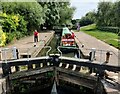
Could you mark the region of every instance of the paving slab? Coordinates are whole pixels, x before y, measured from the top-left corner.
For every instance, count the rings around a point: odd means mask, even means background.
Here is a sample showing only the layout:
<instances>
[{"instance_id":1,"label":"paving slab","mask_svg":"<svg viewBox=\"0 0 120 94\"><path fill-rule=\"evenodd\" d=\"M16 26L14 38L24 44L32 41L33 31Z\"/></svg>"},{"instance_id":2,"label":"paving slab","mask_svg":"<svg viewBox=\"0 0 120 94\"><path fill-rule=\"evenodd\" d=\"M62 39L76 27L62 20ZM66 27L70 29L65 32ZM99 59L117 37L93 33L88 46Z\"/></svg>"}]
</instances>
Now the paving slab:
<instances>
[{"instance_id":1,"label":"paving slab","mask_svg":"<svg viewBox=\"0 0 120 94\"><path fill-rule=\"evenodd\" d=\"M26 55L30 54L32 58L33 57L36 57L37 55L44 46L50 41L51 41L52 37L53 37L54 31L51 31L47 32L43 32L39 33L38 42L36 43L34 43L34 36L33 35L31 36L26 37L19 40L14 43L9 45L3 48L8 48L7 55L7 59L12 59L13 58L12 49L14 47L16 47L18 49L19 53L19 57L23 56L21 55ZM5 56L3 54L2 58L3 60ZM36 45L35 47L33 46Z\"/></svg>"},{"instance_id":2,"label":"paving slab","mask_svg":"<svg viewBox=\"0 0 120 94\"><path fill-rule=\"evenodd\" d=\"M76 40L77 43L79 47L85 55L89 55L90 52L92 48L95 48L96 49L95 58L96 56L96 61L99 61L100 63L104 63L106 59L106 52L109 51L110 51L111 55L110 56L109 62L107 64L115 66L118 66L118 61L120 61L120 59L118 55L119 55L118 52L119 50L118 49L114 47L109 45L110 44L107 44L104 42L95 38L96 37L93 37L85 33L80 31L81 32L75 32ZM84 46L82 49L82 44L84 44Z\"/></svg>"},{"instance_id":3,"label":"paving slab","mask_svg":"<svg viewBox=\"0 0 120 94\"><path fill-rule=\"evenodd\" d=\"M99 61L101 64L105 62L106 58L106 52L109 51L110 51L111 55L110 56L109 62L105 65L120 66L119 62L120 60L119 54L119 50L116 48L108 44L107 44L104 42L95 38L96 37L93 37L81 31L79 32L74 32L76 37L75 39L79 47L83 53L85 55L89 55L90 52L92 48L95 48L96 50L95 56L96 60L94 61ZM113 84L116 85L117 83L116 89L115 86L111 87L112 86L107 84L107 88L106 86L106 82L105 85L103 82L106 91L107 93L108 94L118 94L120 93L119 89L120 83L120 73L116 73L108 71L105 72L109 75L109 77L114 79L116 83ZM81 46L84 44L84 47Z\"/></svg>"}]
</instances>

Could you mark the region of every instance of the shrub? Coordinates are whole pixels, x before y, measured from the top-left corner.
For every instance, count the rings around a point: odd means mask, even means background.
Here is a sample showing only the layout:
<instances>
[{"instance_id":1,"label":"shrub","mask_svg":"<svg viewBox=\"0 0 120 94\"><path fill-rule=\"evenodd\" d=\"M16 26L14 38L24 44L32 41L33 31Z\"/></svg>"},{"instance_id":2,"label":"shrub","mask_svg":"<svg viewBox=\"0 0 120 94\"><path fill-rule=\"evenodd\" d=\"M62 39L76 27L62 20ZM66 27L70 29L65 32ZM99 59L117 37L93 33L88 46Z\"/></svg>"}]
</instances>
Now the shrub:
<instances>
[{"instance_id":1,"label":"shrub","mask_svg":"<svg viewBox=\"0 0 120 94\"><path fill-rule=\"evenodd\" d=\"M98 27L98 29L102 31L106 31L118 34L120 33L120 28L118 27Z\"/></svg>"},{"instance_id":2,"label":"shrub","mask_svg":"<svg viewBox=\"0 0 120 94\"><path fill-rule=\"evenodd\" d=\"M15 15L15 14L8 15L5 13L0 13L0 17L3 19L0 21L3 27L3 31L6 32L6 36L7 34L6 39L6 44L10 43L11 42L15 39L20 39L20 38L25 36L28 35L27 28L27 21L24 20L24 17L19 15L20 14Z\"/></svg>"},{"instance_id":3,"label":"shrub","mask_svg":"<svg viewBox=\"0 0 120 94\"><path fill-rule=\"evenodd\" d=\"M6 33L7 37L6 38L6 44L7 44L11 43L14 38L15 35L12 33Z\"/></svg>"},{"instance_id":4,"label":"shrub","mask_svg":"<svg viewBox=\"0 0 120 94\"><path fill-rule=\"evenodd\" d=\"M2 31L2 27L0 27L0 46L5 46L6 38L6 34Z\"/></svg>"}]
</instances>

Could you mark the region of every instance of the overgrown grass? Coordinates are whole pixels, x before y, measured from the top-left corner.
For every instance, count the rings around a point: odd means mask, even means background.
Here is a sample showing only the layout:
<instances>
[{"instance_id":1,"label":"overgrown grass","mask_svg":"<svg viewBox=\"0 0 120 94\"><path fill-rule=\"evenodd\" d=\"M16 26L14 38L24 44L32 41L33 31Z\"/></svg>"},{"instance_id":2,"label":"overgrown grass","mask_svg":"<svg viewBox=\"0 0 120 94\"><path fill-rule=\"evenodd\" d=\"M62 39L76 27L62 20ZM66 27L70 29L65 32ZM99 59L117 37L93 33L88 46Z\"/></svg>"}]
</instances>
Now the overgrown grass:
<instances>
[{"instance_id":1,"label":"overgrown grass","mask_svg":"<svg viewBox=\"0 0 120 94\"><path fill-rule=\"evenodd\" d=\"M91 24L93 25L89 25L87 26L81 27L81 31L82 31L92 36L96 37L96 38L101 40L119 49L120 49L119 45L118 44L118 35L117 34L105 31L102 31L97 29L95 24Z\"/></svg>"},{"instance_id":2,"label":"overgrown grass","mask_svg":"<svg viewBox=\"0 0 120 94\"><path fill-rule=\"evenodd\" d=\"M91 25L81 27L80 30L83 31L92 31L96 30L96 25L95 24L91 24Z\"/></svg>"}]
</instances>

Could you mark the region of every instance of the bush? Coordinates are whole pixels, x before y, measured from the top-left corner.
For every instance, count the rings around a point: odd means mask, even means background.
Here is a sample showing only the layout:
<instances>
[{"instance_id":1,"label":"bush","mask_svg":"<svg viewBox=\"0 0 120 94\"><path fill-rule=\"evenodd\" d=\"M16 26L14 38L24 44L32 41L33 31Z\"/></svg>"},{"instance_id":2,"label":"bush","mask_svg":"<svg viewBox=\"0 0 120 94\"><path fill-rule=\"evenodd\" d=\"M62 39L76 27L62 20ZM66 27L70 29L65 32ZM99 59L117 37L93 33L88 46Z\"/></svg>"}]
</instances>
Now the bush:
<instances>
[{"instance_id":1,"label":"bush","mask_svg":"<svg viewBox=\"0 0 120 94\"><path fill-rule=\"evenodd\" d=\"M7 44L8 44L12 42L14 40L18 40L23 37L25 36L25 35L18 31L17 32L7 33L6 45Z\"/></svg>"},{"instance_id":2,"label":"bush","mask_svg":"<svg viewBox=\"0 0 120 94\"><path fill-rule=\"evenodd\" d=\"M11 43L14 38L15 35L12 33L6 33L7 37L6 38L6 44Z\"/></svg>"},{"instance_id":3,"label":"bush","mask_svg":"<svg viewBox=\"0 0 120 94\"><path fill-rule=\"evenodd\" d=\"M118 27L98 27L98 29L102 31L106 31L118 34L120 33L120 28Z\"/></svg>"},{"instance_id":4,"label":"bush","mask_svg":"<svg viewBox=\"0 0 120 94\"><path fill-rule=\"evenodd\" d=\"M11 14L13 15L8 15L5 13L0 13L0 17L2 18L1 23L3 27L3 31L6 32L7 36L6 37L6 44L10 43L11 42L15 39L20 39L20 38L25 36L28 35L27 28L27 21L24 20L24 17L19 15L20 14L15 15Z\"/></svg>"},{"instance_id":5,"label":"bush","mask_svg":"<svg viewBox=\"0 0 120 94\"><path fill-rule=\"evenodd\" d=\"M80 26L84 26L89 25L94 23L94 21L93 21L87 17L82 17L80 21L79 20Z\"/></svg>"},{"instance_id":6,"label":"bush","mask_svg":"<svg viewBox=\"0 0 120 94\"><path fill-rule=\"evenodd\" d=\"M6 38L6 34L2 31L2 27L0 27L0 46L5 46Z\"/></svg>"}]
</instances>

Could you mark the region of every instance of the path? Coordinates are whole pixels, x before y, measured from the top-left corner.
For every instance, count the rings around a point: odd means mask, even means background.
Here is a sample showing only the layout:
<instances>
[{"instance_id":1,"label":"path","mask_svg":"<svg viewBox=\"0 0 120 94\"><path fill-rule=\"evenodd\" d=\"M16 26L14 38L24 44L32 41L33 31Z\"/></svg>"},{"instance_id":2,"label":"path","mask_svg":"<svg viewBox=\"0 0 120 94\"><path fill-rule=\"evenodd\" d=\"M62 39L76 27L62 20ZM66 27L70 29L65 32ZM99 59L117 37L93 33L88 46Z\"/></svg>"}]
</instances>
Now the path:
<instances>
[{"instance_id":1,"label":"path","mask_svg":"<svg viewBox=\"0 0 120 94\"><path fill-rule=\"evenodd\" d=\"M97 52L96 50L96 56L95 54L96 60L96 61L100 61L100 63L103 63L105 60L106 54L106 50L112 51L110 52L112 55L110 57L109 63L107 63L108 65L119 66L120 66L119 62L117 61L120 61L120 57L118 56L119 54L118 52L119 50L111 46L100 40L96 39L96 38L84 33L85 32L81 32L81 31L79 32L75 32L76 40L77 43L80 49L82 50L83 54L85 54L89 55L90 50L91 51L90 49L92 48L96 48ZM120 79L119 75L120 77L120 73L115 73L107 71L106 71L110 78L116 79L115 80L116 83L114 85L114 86L108 83L105 83L104 81L104 86L107 93L108 94L113 94L111 93L118 94L120 93L119 89L120 91L119 87L120 85ZM102 56L101 54L100 56L101 52L100 50L105 50L103 51L102 52ZM82 49L82 44L84 44L84 46ZM102 59L99 58L101 57ZM117 84L118 82L119 83L119 84ZM112 83L114 83L113 81Z\"/></svg>"},{"instance_id":2,"label":"path","mask_svg":"<svg viewBox=\"0 0 120 94\"><path fill-rule=\"evenodd\" d=\"M52 31L50 32L46 32L42 33L44 32L40 33L39 34L39 38L38 36L39 41L36 43L36 47L34 47L35 43L33 42L34 38L33 36L29 36L24 38L17 41L13 44L11 44L5 47L5 48L9 48L10 50L8 51L7 52L7 58L13 58L12 53L11 55L9 54L13 52L10 52L13 50L11 50L14 46L15 47L19 50L19 56L20 54L19 58L20 57L23 55L27 55L28 53L31 54L31 57L36 57L36 56L38 53L45 45L53 36L54 32ZM4 55L2 58L4 59Z\"/></svg>"},{"instance_id":3,"label":"path","mask_svg":"<svg viewBox=\"0 0 120 94\"><path fill-rule=\"evenodd\" d=\"M118 49L115 48L111 46L100 40L96 39L96 38L84 33L85 32L75 32L76 40L78 45L83 52L85 54L89 55L89 53L91 50L89 49L94 48L96 48L97 52L96 50L96 55L95 55L97 60L95 61L100 61L100 63L103 63L105 60L106 56L106 52L107 50L112 52L109 52L113 55L110 56L109 64L108 62L109 65L118 66L118 61L119 59L120 61L120 57L118 60L118 53ZM102 51L102 55L100 57L101 52L100 50L104 50L105 51ZM84 44L84 45L83 49L82 46L81 48L82 44ZM102 57L101 61L100 58L101 57Z\"/></svg>"}]
</instances>

